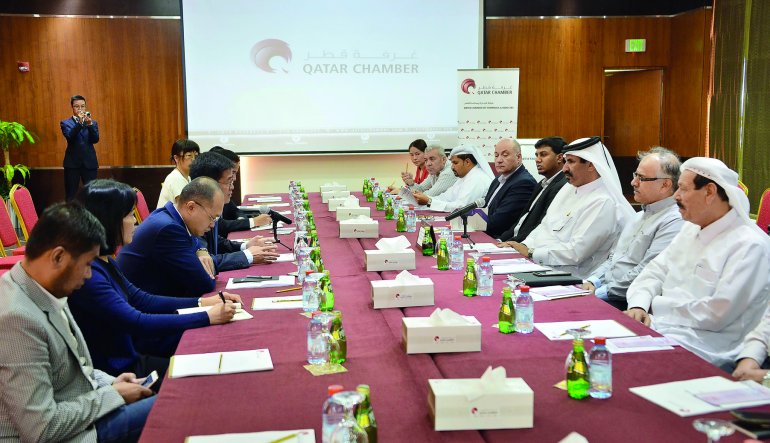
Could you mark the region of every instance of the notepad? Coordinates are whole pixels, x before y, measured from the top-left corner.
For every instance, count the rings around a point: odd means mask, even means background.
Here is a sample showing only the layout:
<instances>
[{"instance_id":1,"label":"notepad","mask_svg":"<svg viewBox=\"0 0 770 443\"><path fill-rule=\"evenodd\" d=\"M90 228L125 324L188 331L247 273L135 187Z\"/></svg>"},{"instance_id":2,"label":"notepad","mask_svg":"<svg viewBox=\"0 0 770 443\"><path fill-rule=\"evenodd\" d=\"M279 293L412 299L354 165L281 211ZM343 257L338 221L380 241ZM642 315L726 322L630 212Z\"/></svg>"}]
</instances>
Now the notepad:
<instances>
[{"instance_id":1,"label":"notepad","mask_svg":"<svg viewBox=\"0 0 770 443\"><path fill-rule=\"evenodd\" d=\"M475 243L474 245L464 244L464 250L475 250L483 254L493 254L514 253L518 253L515 249L511 247L498 247L493 243Z\"/></svg>"},{"instance_id":2,"label":"notepad","mask_svg":"<svg viewBox=\"0 0 770 443\"><path fill-rule=\"evenodd\" d=\"M525 258L517 258L513 259L507 259L489 260L493 268L493 274L504 274L519 273L541 271L550 270L550 268L534 263Z\"/></svg>"},{"instance_id":3,"label":"notepad","mask_svg":"<svg viewBox=\"0 0 770 443\"><path fill-rule=\"evenodd\" d=\"M277 196L262 196L258 197L249 197L247 200L251 202L263 203L274 202L281 202L282 198L283 197Z\"/></svg>"},{"instance_id":4,"label":"notepad","mask_svg":"<svg viewBox=\"0 0 770 443\"><path fill-rule=\"evenodd\" d=\"M737 382L718 376L630 388L630 391L682 417L686 417L734 409L770 404L770 390L752 381L742 382Z\"/></svg>"},{"instance_id":5,"label":"notepad","mask_svg":"<svg viewBox=\"0 0 770 443\"><path fill-rule=\"evenodd\" d=\"M585 332L584 338L604 337L608 338L613 337L624 337L635 336L637 335L614 320L586 320L582 321L553 322L549 323L535 323L534 326L550 340L572 340L573 336L565 332L570 329L583 329Z\"/></svg>"},{"instance_id":6,"label":"notepad","mask_svg":"<svg viewBox=\"0 0 770 443\"><path fill-rule=\"evenodd\" d=\"M215 375L272 370L273 366L268 348L253 350L199 354L177 355L172 356L169 366L169 378L179 378L192 376Z\"/></svg>"},{"instance_id":7,"label":"notepad","mask_svg":"<svg viewBox=\"0 0 770 443\"><path fill-rule=\"evenodd\" d=\"M674 340L664 337L640 336L636 337L631 337L608 339L606 343L607 348L612 354L655 351L668 350L673 350L678 344Z\"/></svg>"},{"instance_id":8,"label":"notepad","mask_svg":"<svg viewBox=\"0 0 770 443\"><path fill-rule=\"evenodd\" d=\"M294 443L316 443L315 434L314 429L303 429L301 430L273 431L256 432L252 433L223 434L200 436L190 436L185 439L185 443L273 443L277 442Z\"/></svg>"},{"instance_id":9,"label":"notepad","mask_svg":"<svg viewBox=\"0 0 770 443\"><path fill-rule=\"evenodd\" d=\"M295 277L290 275L282 275L276 280L268 280L257 282L234 283L232 278L229 279L225 289L232 290L242 289L259 288L278 287L293 286L295 283Z\"/></svg>"},{"instance_id":10,"label":"notepad","mask_svg":"<svg viewBox=\"0 0 770 443\"><path fill-rule=\"evenodd\" d=\"M186 308L177 310L177 313L181 315L191 314L199 312L206 312L214 306L204 306L202 307ZM234 316L231 321L235 321L252 319L254 317L252 315L243 309L236 309L236 312ZM241 306L239 303L237 305Z\"/></svg>"},{"instance_id":11,"label":"notepad","mask_svg":"<svg viewBox=\"0 0 770 443\"><path fill-rule=\"evenodd\" d=\"M590 294L590 292L577 285L554 285L552 286L548 286L533 288L530 291L534 301L552 300L564 298L582 296Z\"/></svg>"},{"instance_id":12,"label":"notepad","mask_svg":"<svg viewBox=\"0 0 770 443\"><path fill-rule=\"evenodd\" d=\"M273 297L261 297L253 299L252 304L252 310L271 310L294 309L302 309L302 297L298 295L293 296Z\"/></svg>"}]
</instances>

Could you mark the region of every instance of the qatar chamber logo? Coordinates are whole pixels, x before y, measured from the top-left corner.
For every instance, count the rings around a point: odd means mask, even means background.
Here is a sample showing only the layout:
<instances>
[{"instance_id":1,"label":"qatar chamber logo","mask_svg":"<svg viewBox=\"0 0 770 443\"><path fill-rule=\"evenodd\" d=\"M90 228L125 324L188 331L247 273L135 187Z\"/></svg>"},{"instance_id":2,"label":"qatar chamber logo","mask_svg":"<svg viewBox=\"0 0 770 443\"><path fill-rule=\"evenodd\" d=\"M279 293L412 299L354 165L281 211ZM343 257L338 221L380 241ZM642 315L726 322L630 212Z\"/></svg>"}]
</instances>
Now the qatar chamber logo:
<instances>
[{"instance_id":1,"label":"qatar chamber logo","mask_svg":"<svg viewBox=\"0 0 770 443\"><path fill-rule=\"evenodd\" d=\"M464 80L463 80L461 84L461 89L463 93L468 94L472 94L475 92L476 86L475 81L472 79L468 78Z\"/></svg>"},{"instance_id":2,"label":"qatar chamber logo","mask_svg":"<svg viewBox=\"0 0 770 443\"><path fill-rule=\"evenodd\" d=\"M292 53L288 43L277 39L265 39L255 44L252 48L250 53L251 59L258 68L269 73L274 73L277 71L271 65L273 59L278 58L283 59L285 65L292 61ZM288 70L282 67L281 69L284 73L288 73Z\"/></svg>"}]
</instances>

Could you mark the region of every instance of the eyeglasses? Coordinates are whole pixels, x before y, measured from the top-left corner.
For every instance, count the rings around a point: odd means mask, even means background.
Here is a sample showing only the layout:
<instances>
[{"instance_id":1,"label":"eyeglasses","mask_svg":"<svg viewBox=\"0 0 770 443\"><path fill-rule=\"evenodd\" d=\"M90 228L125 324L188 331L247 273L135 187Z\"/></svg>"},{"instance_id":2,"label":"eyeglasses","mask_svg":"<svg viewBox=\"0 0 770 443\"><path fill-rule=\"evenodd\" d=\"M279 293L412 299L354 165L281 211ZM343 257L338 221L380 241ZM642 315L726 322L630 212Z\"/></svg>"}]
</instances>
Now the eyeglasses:
<instances>
[{"instance_id":1,"label":"eyeglasses","mask_svg":"<svg viewBox=\"0 0 770 443\"><path fill-rule=\"evenodd\" d=\"M211 222L211 223L216 224L219 219L222 217L220 216L213 217L205 207L197 201L193 200L194 203L199 206L204 210L206 214L209 218Z\"/></svg>"},{"instance_id":2,"label":"eyeglasses","mask_svg":"<svg viewBox=\"0 0 770 443\"><path fill-rule=\"evenodd\" d=\"M633 179L637 179L641 182L649 182L664 179L672 179L669 177L645 177L633 171L632 176L633 174Z\"/></svg>"},{"instance_id":3,"label":"eyeglasses","mask_svg":"<svg viewBox=\"0 0 770 443\"><path fill-rule=\"evenodd\" d=\"M229 180L225 181L219 181L220 184L228 186L234 186L234 184L236 177L234 176L232 176Z\"/></svg>"},{"instance_id":4,"label":"eyeglasses","mask_svg":"<svg viewBox=\"0 0 770 443\"><path fill-rule=\"evenodd\" d=\"M183 159L187 160L191 159L195 160L194 159L198 157L199 154L197 153L187 153L183 155Z\"/></svg>"}]
</instances>

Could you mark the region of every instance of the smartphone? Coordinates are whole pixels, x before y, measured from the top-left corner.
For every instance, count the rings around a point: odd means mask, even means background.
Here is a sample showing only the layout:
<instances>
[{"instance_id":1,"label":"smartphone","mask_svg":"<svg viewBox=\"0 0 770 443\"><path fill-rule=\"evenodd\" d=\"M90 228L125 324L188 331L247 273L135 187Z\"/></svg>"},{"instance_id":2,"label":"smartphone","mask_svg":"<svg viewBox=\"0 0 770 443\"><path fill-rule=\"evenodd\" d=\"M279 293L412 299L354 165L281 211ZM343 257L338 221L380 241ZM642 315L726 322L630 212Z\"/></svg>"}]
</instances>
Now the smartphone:
<instances>
[{"instance_id":1,"label":"smartphone","mask_svg":"<svg viewBox=\"0 0 770 443\"><path fill-rule=\"evenodd\" d=\"M156 382L158 378L158 374L157 371L152 371L145 379L142 383L141 385L144 387L149 388Z\"/></svg>"},{"instance_id":2,"label":"smartphone","mask_svg":"<svg viewBox=\"0 0 770 443\"><path fill-rule=\"evenodd\" d=\"M547 271L539 271L533 272L533 275L539 277L561 276L567 276L571 275L571 273L563 271L553 270L549 270Z\"/></svg>"},{"instance_id":3,"label":"smartphone","mask_svg":"<svg viewBox=\"0 0 770 443\"><path fill-rule=\"evenodd\" d=\"M741 420L746 422L758 424L770 424L770 412L753 411L739 410L730 411L732 415Z\"/></svg>"}]
</instances>

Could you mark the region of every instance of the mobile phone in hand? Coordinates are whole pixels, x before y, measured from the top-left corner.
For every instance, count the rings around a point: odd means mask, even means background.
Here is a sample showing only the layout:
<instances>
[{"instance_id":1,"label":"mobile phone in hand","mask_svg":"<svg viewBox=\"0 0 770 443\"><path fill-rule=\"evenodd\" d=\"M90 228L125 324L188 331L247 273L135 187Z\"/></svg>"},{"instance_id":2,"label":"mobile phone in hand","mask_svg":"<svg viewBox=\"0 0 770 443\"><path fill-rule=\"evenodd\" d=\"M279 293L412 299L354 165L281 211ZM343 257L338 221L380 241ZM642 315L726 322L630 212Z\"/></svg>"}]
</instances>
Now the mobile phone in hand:
<instances>
[{"instance_id":1,"label":"mobile phone in hand","mask_svg":"<svg viewBox=\"0 0 770 443\"><path fill-rule=\"evenodd\" d=\"M145 379L141 384L144 387L149 388L156 382L158 378L158 374L157 371L152 371Z\"/></svg>"}]
</instances>

